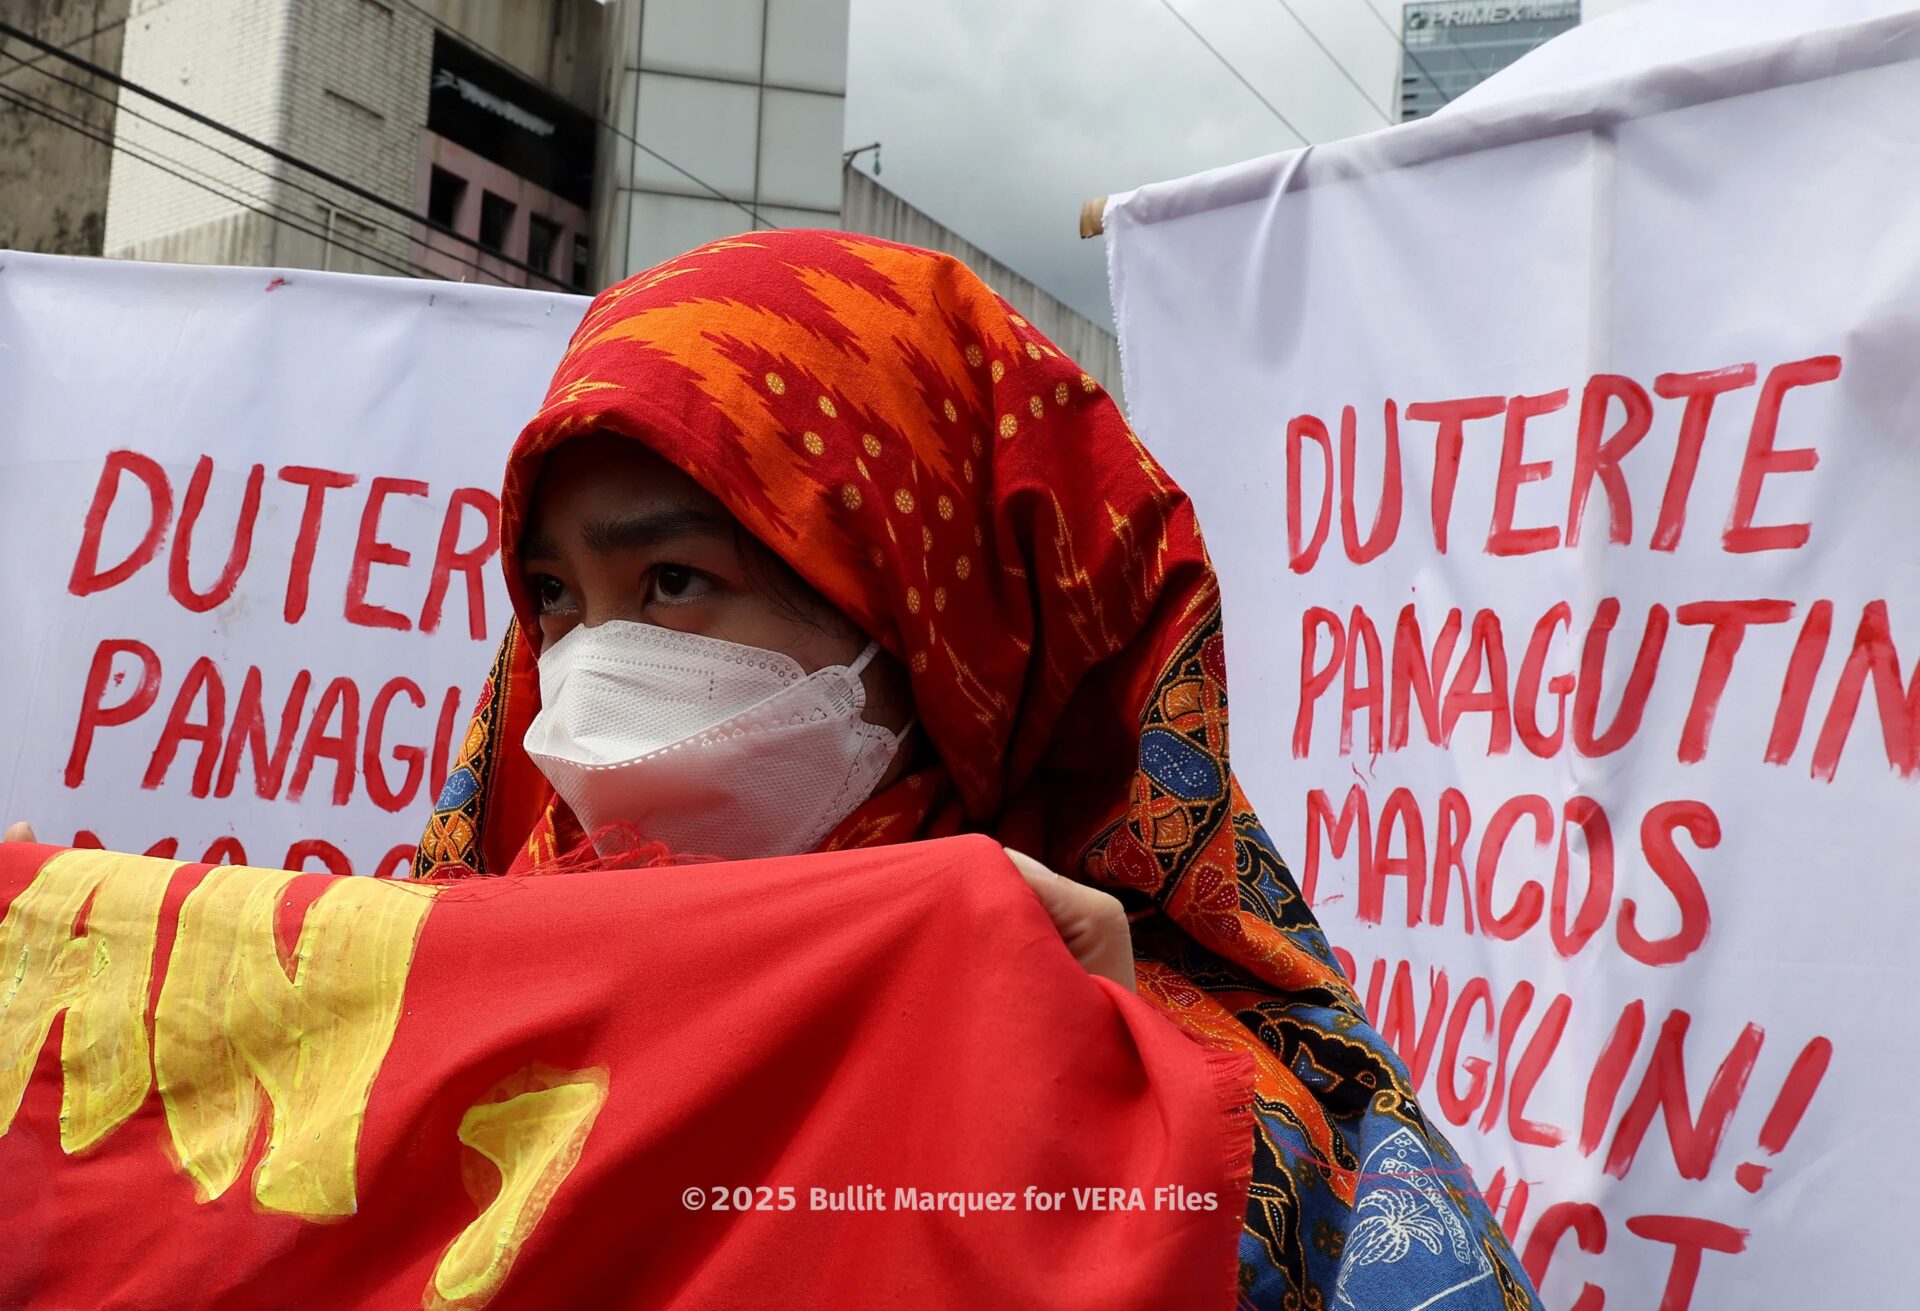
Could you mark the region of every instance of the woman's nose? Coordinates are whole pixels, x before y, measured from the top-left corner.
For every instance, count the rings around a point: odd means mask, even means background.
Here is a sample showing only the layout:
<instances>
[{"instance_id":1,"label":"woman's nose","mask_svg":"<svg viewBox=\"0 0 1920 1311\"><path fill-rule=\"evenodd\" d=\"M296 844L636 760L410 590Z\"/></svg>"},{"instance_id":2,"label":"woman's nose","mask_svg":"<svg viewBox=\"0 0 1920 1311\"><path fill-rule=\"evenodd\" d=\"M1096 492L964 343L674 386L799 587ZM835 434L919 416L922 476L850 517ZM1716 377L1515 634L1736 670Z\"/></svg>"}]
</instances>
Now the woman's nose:
<instances>
[{"instance_id":1,"label":"woman's nose","mask_svg":"<svg viewBox=\"0 0 1920 1311\"><path fill-rule=\"evenodd\" d=\"M644 620L644 607L640 600L624 588L620 591L598 596L590 594L582 598L579 623L588 628L597 627L604 623L619 620L639 622Z\"/></svg>"}]
</instances>

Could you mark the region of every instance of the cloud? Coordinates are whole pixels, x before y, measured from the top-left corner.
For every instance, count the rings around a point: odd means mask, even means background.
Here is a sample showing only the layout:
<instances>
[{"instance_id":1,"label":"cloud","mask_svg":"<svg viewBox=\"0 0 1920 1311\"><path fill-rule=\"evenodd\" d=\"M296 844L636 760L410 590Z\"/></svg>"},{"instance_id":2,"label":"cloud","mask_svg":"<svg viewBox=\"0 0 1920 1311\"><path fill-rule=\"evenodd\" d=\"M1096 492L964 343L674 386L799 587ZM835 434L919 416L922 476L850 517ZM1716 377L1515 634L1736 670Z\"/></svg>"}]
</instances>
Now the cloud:
<instances>
[{"instance_id":1,"label":"cloud","mask_svg":"<svg viewBox=\"0 0 1920 1311\"><path fill-rule=\"evenodd\" d=\"M1110 323L1101 244L1077 238L1077 216L1085 199L1295 147L1298 139L1169 13L1160 0L851 0L846 143L883 142L881 183L1099 322ZM1301 133L1318 142L1380 128L1398 91L1397 0L1170 0ZM1290 5L1368 93L1364 98L1302 30ZM1633 0L1587 0L1589 17ZM1393 30L1363 11L1371 3Z\"/></svg>"}]
</instances>

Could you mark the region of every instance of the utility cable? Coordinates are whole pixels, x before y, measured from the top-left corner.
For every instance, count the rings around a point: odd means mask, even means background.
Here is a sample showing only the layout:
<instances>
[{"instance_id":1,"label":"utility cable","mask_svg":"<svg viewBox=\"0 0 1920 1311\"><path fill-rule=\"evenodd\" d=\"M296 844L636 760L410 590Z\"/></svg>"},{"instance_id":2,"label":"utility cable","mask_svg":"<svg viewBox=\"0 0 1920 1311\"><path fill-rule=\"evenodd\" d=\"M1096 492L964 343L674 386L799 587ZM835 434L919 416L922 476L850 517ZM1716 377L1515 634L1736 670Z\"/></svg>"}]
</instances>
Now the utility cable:
<instances>
[{"instance_id":1,"label":"utility cable","mask_svg":"<svg viewBox=\"0 0 1920 1311\"><path fill-rule=\"evenodd\" d=\"M100 25L89 32L68 41L62 49L69 51L110 31L124 26L130 20L131 12L116 20ZM20 63L23 68L34 68L50 56L43 53L35 56L31 59L20 59ZM0 83L20 70L13 69L0 74ZM166 0L159 0L164 4Z\"/></svg>"},{"instance_id":2,"label":"utility cable","mask_svg":"<svg viewBox=\"0 0 1920 1311\"><path fill-rule=\"evenodd\" d=\"M1222 66L1267 108L1270 113L1299 140L1302 145L1311 144L1306 134L1302 132L1265 96L1168 0L1159 0L1160 4L1181 23Z\"/></svg>"},{"instance_id":3,"label":"utility cable","mask_svg":"<svg viewBox=\"0 0 1920 1311\"><path fill-rule=\"evenodd\" d=\"M1401 33L1396 31L1370 0L1361 0L1361 5L1388 33L1406 56L1423 75L1444 103L1450 103L1453 98L1413 51L1407 46Z\"/></svg>"},{"instance_id":4,"label":"utility cable","mask_svg":"<svg viewBox=\"0 0 1920 1311\"><path fill-rule=\"evenodd\" d=\"M454 231L404 206L287 151L257 139L221 121L164 96L85 59L62 50L9 23L0 20L0 36L11 37L74 66L95 77L142 96L174 112L232 138L279 161L302 170L362 200L411 220L554 286L569 290L573 289L551 274L489 248L475 238Z\"/></svg>"},{"instance_id":5,"label":"utility cable","mask_svg":"<svg viewBox=\"0 0 1920 1311\"><path fill-rule=\"evenodd\" d=\"M1370 95L1336 54L1328 47L1288 0L1276 0L1313 43L1334 65L1346 80L1361 96L1367 105L1390 126L1393 121L1383 109L1372 100Z\"/></svg>"},{"instance_id":6,"label":"utility cable","mask_svg":"<svg viewBox=\"0 0 1920 1311\"><path fill-rule=\"evenodd\" d=\"M189 166L156 152L150 157L114 138L98 132L49 108L46 104L11 87L0 87L0 101L33 113L88 139L236 205L279 223L295 231L334 245L400 275L411 277L423 276L415 269L395 262L382 252L369 250L276 212L259 197L234 189L239 194L231 194L201 177L194 177L180 170Z\"/></svg>"},{"instance_id":7,"label":"utility cable","mask_svg":"<svg viewBox=\"0 0 1920 1311\"><path fill-rule=\"evenodd\" d=\"M314 198L353 221L400 236L412 244L418 241L413 231L340 206L333 196L290 178L278 176L270 170L223 149L200 137L125 105L118 105L118 111L147 123L256 174ZM42 76L110 104L117 104L117 99L75 80L42 70ZM452 259L483 276L497 276L477 259L435 247L434 253ZM24 64L24 59L0 47L0 55ZM186 168L185 161L159 154L159 157ZM415 268L425 267L413 262ZM204 170L195 170L207 176Z\"/></svg>"},{"instance_id":8,"label":"utility cable","mask_svg":"<svg viewBox=\"0 0 1920 1311\"><path fill-rule=\"evenodd\" d=\"M749 216L758 227L776 229L780 226L767 220L752 205L729 196L715 186L608 120L589 115L590 120L682 176L715 198L733 206ZM452 27L415 0L399 0L439 31L476 50L503 67L512 68L511 62L496 52L480 44L467 34Z\"/></svg>"}]
</instances>

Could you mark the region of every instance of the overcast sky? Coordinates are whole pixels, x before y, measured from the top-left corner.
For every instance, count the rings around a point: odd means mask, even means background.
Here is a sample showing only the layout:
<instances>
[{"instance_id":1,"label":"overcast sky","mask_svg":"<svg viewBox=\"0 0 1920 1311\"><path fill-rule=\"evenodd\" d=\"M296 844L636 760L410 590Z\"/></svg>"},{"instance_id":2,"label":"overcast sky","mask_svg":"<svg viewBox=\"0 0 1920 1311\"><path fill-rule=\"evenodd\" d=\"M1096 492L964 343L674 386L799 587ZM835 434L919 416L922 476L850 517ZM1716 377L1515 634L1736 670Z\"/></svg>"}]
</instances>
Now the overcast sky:
<instances>
[{"instance_id":1,"label":"overcast sky","mask_svg":"<svg viewBox=\"0 0 1920 1311\"><path fill-rule=\"evenodd\" d=\"M852 0L846 126L848 146L882 141L882 184L1098 321L1109 324L1102 243L1077 239L1079 205L1094 197L1297 146L1301 142L1157 0ZM1316 143L1379 128L1389 120L1399 72L1399 0L1169 0L1300 132ZM1590 20L1637 0L1586 0L1585 15ZM1311 39L1293 13L1328 47L1359 87Z\"/></svg>"}]
</instances>

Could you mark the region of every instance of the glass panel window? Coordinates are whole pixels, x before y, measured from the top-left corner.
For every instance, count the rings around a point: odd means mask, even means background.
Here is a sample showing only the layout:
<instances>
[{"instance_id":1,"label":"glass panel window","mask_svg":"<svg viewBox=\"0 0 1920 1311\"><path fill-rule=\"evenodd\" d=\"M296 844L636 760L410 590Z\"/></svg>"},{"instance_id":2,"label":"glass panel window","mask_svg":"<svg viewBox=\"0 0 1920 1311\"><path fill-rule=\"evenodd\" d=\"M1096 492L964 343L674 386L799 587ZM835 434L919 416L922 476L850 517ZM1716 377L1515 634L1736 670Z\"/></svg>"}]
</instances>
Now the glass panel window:
<instances>
[{"instance_id":1,"label":"glass panel window","mask_svg":"<svg viewBox=\"0 0 1920 1311\"><path fill-rule=\"evenodd\" d=\"M505 254L507 235L512 223L516 208L514 203L489 191L483 191L480 216L479 241L486 249Z\"/></svg>"},{"instance_id":2,"label":"glass panel window","mask_svg":"<svg viewBox=\"0 0 1920 1311\"><path fill-rule=\"evenodd\" d=\"M559 225L539 215L530 215L525 260L530 267L543 274L551 275L554 252L558 246L561 230Z\"/></svg>"},{"instance_id":3,"label":"glass panel window","mask_svg":"<svg viewBox=\"0 0 1920 1311\"><path fill-rule=\"evenodd\" d=\"M466 179L435 165L431 171L428 216L432 222L451 230L456 228L458 213L468 187Z\"/></svg>"}]
</instances>

